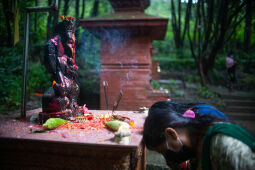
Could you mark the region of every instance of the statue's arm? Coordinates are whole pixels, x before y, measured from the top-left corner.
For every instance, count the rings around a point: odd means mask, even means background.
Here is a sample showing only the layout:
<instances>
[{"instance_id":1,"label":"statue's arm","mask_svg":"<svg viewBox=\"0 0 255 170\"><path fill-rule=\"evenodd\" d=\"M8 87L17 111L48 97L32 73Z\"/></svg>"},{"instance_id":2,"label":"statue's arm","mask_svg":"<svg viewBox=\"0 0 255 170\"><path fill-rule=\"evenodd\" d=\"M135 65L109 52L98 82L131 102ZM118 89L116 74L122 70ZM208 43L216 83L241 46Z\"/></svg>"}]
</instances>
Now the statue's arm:
<instances>
[{"instance_id":1,"label":"statue's arm","mask_svg":"<svg viewBox=\"0 0 255 170\"><path fill-rule=\"evenodd\" d=\"M56 44L52 44L54 43L50 41L46 44L45 50L45 54L44 61L47 71L53 76L53 79L56 79L57 73L57 53L58 55L57 49L55 45Z\"/></svg>"}]
</instances>

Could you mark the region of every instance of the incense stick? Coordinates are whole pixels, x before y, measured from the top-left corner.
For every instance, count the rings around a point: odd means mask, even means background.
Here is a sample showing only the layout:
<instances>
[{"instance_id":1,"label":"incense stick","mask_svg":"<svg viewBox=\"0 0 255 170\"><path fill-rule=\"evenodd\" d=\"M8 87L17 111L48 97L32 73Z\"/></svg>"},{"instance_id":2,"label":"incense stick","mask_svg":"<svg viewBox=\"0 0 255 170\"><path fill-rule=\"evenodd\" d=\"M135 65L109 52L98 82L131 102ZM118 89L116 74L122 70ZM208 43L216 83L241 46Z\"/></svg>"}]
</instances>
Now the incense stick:
<instances>
[{"instance_id":1,"label":"incense stick","mask_svg":"<svg viewBox=\"0 0 255 170\"><path fill-rule=\"evenodd\" d=\"M107 81L103 81L104 91L105 95L105 99L107 108L107 111L109 109L108 96L108 85Z\"/></svg>"},{"instance_id":2,"label":"incense stick","mask_svg":"<svg viewBox=\"0 0 255 170\"><path fill-rule=\"evenodd\" d=\"M117 100L114 104L112 111L113 114L114 112L117 108L119 104L123 94L122 90L121 90Z\"/></svg>"},{"instance_id":3,"label":"incense stick","mask_svg":"<svg viewBox=\"0 0 255 170\"><path fill-rule=\"evenodd\" d=\"M106 84L106 91L107 105L107 111L109 108L109 104L108 91L108 82L106 81L105 80Z\"/></svg>"}]
</instances>

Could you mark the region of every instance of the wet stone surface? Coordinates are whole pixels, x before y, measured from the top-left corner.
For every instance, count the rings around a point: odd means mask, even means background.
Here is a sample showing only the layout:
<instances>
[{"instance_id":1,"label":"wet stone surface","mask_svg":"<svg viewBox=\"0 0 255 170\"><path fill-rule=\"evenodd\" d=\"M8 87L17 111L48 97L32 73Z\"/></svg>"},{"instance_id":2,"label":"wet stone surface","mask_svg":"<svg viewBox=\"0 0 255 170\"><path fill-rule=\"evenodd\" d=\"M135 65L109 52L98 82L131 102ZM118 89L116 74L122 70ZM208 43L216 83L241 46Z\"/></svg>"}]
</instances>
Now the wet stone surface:
<instances>
[{"instance_id":1,"label":"wet stone surface","mask_svg":"<svg viewBox=\"0 0 255 170\"><path fill-rule=\"evenodd\" d=\"M91 144L116 145L116 144L121 145L113 141L114 136L113 132L105 128L91 130L83 129L72 129L64 128L51 130L44 133L31 133L31 128L32 131L44 129L40 125L30 122L31 116L36 115L40 112L40 108L27 112L27 118L23 121L15 119L15 115L9 116L2 116L0 120L0 137L15 138L23 139L44 140L49 141L72 142ZM142 139L142 129L143 125L146 115L144 114L135 113L131 111L116 111L117 114L122 115L128 117L132 120L134 120L134 124L135 124L137 128L131 129L131 140L129 144L126 144L126 146L131 147L135 147L139 145ZM92 112L95 117L101 114L109 113L109 111L97 110L92 110Z\"/></svg>"}]
</instances>

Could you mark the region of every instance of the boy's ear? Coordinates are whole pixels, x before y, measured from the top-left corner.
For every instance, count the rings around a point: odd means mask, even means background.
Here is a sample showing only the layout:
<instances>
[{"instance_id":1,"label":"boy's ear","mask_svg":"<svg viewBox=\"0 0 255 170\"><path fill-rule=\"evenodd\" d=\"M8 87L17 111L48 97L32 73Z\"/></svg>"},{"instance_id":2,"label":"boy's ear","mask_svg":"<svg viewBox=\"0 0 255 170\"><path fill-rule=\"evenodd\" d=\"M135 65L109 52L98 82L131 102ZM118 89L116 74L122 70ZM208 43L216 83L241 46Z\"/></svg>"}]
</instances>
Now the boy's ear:
<instances>
[{"instance_id":1,"label":"boy's ear","mask_svg":"<svg viewBox=\"0 0 255 170\"><path fill-rule=\"evenodd\" d=\"M171 138L175 140L177 139L177 132L172 128L169 127L165 129L165 136L166 134L168 138Z\"/></svg>"}]
</instances>

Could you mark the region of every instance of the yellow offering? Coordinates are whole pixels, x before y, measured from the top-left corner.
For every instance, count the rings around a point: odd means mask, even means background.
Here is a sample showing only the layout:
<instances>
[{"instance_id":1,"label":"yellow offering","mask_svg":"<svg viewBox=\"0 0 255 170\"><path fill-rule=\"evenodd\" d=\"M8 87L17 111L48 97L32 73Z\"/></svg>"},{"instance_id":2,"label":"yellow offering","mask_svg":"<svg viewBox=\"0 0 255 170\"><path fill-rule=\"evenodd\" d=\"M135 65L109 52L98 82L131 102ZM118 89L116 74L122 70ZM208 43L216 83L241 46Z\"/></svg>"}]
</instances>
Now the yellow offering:
<instances>
[{"instance_id":1,"label":"yellow offering","mask_svg":"<svg viewBox=\"0 0 255 170\"><path fill-rule=\"evenodd\" d=\"M118 131L120 127L127 129L129 129L130 125L127 123L122 121L116 120L111 121L105 122L106 127L107 127L114 131Z\"/></svg>"}]
</instances>

